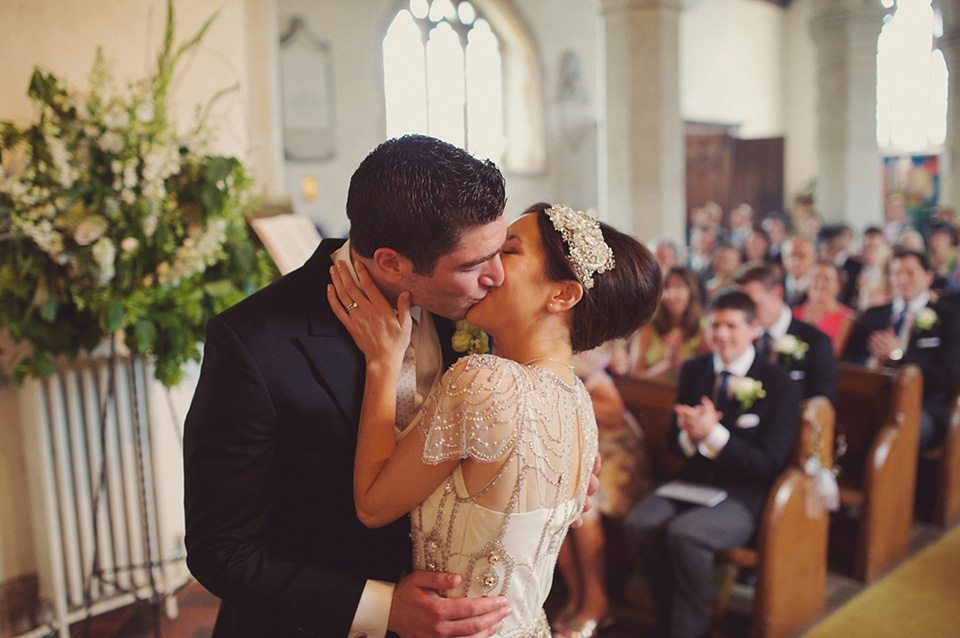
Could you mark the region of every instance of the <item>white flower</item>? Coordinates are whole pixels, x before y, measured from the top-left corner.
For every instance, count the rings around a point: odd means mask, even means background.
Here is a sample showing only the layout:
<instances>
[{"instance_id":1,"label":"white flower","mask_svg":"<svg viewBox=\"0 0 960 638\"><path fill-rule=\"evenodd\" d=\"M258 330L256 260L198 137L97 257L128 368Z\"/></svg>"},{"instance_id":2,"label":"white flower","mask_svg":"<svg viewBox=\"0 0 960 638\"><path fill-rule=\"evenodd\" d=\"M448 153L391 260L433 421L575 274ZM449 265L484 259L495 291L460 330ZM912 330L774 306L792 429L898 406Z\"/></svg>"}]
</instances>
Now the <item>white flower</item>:
<instances>
[{"instance_id":1,"label":"white flower","mask_svg":"<svg viewBox=\"0 0 960 638\"><path fill-rule=\"evenodd\" d=\"M102 237L93 246L92 250L94 258L100 270L99 285L103 286L110 282L115 275L115 269L114 262L116 254L116 250L112 241L106 237Z\"/></svg>"},{"instance_id":2,"label":"white flower","mask_svg":"<svg viewBox=\"0 0 960 638\"><path fill-rule=\"evenodd\" d=\"M106 131L99 139L99 144L100 148L109 153L120 153L123 149L123 137L114 131Z\"/></svg>"},{"instance_id":3,"label":"white flower","mask_svg":"<svg viewBox=\"0 0 960 638\"><path fill-rule=\"evenodd\" d=\"M155 115L155 111L153 103L149 101L144 101L138 105L135 115L140 122L147 123L152 122Z\"/></svg>"},{"instance_id":4,"label":"white flower","mask_svg":"<svg viewBox=\"0 0 960 638\"><path fill-rule=\"evenodd\" d=\"M788 356L795 360L803 359L809 347L807 343L801 340L794 335L787 334L775 340L773 347L774 351Z\"/></svg>"},{"instance_id":5,"label":"white flower","mask_svg":"<svg viewBox=\"0 0 960 638\"><path fill-rule=\"evenodd\" d=\"M139 241L134 237L125 237L120 243L121 250L125 253L129 253L135 250L139 246Z\"/></svg>"},{"instance_id":6,"label":"white flower","mask_svg":"<svg viewBox=\"0 0 960 638\"><path fill-rule=\"evenodd\" d=\"M111 129L117 130L124 129L128 126L130 120L130 116L126 109L119 105L116 105L103 115L103 121L104 125Z\"/></svg>"},{"instance_id":7,"label":"white flower","mask_svg":"<svg viewBox=\"0 0 960 638\"><path fill-rule=\"evenodd\" d=\"M938 315L931 307L924 307L917 316L914 322L915 326L920 330L925 331L930 330L935 325L938 320Z\"/></svg>"},{"instance_id":8,"label":"white flower","mask_svg":"<svg viewBox=\"0 0 960 638\"><path fill-rule=\"evenodd\" d=\"M155 212L144 217L143 222L143 228L144 234L148 237L152 237L156 229L158 221L158 216Z\"/></svg>"},{"instance_id":9,"label":"white flower","mask_svg":"<svg viewBox=\"0 0 960 638\"><path fill-rule=\"evenodd\" d=\"M734 377L730 380L732 393L741 406L741 410L746 410L750 408L755 401L766 396L766 393L761 381L748 377Z\"/></svg>"},{"instance_id":10,"label":"white flower","mask_svg":"<svg viewBox=\"0 0 960 638\"><path fill-rule=\"evenodd\" d=\"M77 244L81 246L85 246L90 244L99 239L108 227L107 220L100 216L94 215L83 220L77 227L74 232L74 239Z\"/></svg>"}]
</instances>

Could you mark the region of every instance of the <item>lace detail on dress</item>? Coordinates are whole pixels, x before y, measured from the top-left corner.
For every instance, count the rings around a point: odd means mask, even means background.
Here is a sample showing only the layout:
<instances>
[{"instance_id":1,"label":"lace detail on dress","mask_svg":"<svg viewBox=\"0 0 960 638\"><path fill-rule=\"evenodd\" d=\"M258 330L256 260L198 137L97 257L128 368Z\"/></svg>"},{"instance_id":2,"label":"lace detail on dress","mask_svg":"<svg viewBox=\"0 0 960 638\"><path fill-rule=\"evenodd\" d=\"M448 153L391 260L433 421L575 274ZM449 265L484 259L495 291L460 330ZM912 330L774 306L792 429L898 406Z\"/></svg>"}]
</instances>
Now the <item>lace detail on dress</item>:
<instances>
[{"instance_id":1,"label":"lace detail on dress","mask_svg":"<svg viewBox=\"0 0 960 638\"><path fill-rule=\"evenodd\" d=\"M460 360L448 370L425 404L420 430L426 440L423 459L430 464L453 458L464 459L435 491L410 514L415 567L462 574L463 584L446 595L463 596L505 595L514 611L505 621L501 636L534 635L541 631L542 606L550 589L557 555L570 523L581 513L597 444L597 430L589 395L578 378L568 384L547 369L523 365L491 355L473 355Z\"/></svg>"}]
</instances>

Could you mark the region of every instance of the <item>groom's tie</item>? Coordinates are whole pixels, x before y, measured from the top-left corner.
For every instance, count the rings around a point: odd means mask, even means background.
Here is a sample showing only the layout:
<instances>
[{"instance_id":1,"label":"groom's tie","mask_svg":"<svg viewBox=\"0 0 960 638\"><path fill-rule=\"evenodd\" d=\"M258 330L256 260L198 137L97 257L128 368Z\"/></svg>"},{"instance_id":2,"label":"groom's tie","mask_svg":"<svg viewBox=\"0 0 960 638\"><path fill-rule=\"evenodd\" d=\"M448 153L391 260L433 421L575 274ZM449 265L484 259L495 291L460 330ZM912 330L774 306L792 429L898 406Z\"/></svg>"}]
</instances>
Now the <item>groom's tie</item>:
<instances>
[{"instance_id":1,"label":"groom's tie","mask_svg":"<svg viewBox=\"0 0 960 638\"><path fill-rule=\"evenodd\" d=\"M417 384L416 363L414 343L414 336L412 333L411 341L406 350L404 355L398 380L397 393L396 426L402 431L410 424L416 412L416 400Z\"/></svg>"}]
</instances>

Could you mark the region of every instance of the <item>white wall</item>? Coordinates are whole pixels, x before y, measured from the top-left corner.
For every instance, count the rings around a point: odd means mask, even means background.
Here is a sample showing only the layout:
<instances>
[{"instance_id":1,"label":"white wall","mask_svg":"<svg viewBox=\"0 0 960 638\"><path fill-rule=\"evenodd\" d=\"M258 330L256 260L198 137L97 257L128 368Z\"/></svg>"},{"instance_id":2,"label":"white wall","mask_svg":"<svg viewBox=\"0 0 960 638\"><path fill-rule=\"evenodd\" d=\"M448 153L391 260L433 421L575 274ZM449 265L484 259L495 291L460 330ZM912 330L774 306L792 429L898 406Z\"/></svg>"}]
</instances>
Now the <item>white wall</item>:
<instances>
[{"instance_id":1,"label":"white wall","mask_svg":"<svg viewBox=\"0 0 960 638\"><path fill-rule=\"evenodd\" d=\"M682 12L680 24L680 99L683 118L689 120L740 125L740 136L746 138L776 137L784 134L784 116L782 104L783 53L782 38L784 11L771 3L754 0L704 0Z\"/></svg>"}]
</instances>

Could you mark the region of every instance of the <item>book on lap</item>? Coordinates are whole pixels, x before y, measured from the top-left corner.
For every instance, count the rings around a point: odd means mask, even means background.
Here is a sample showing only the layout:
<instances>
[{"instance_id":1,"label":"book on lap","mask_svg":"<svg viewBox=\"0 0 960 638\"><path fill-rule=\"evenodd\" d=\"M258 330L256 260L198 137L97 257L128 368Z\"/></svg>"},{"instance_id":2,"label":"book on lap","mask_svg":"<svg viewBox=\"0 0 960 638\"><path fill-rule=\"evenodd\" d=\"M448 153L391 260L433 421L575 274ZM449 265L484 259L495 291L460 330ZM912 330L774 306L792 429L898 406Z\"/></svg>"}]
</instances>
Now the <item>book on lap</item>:
<instances>
[{"instance_id":1,"label":"book on lap","mask_svg":"<svg viewBox=\"0 0 960 638\"><path fill-rule=\"evenodd\" d=\"M658 487L655 492L658 496L705 506L711 507L723 501L727 496L727 492L714 487L677 480L672 480Z\"/></svg>"}]
</instances>

